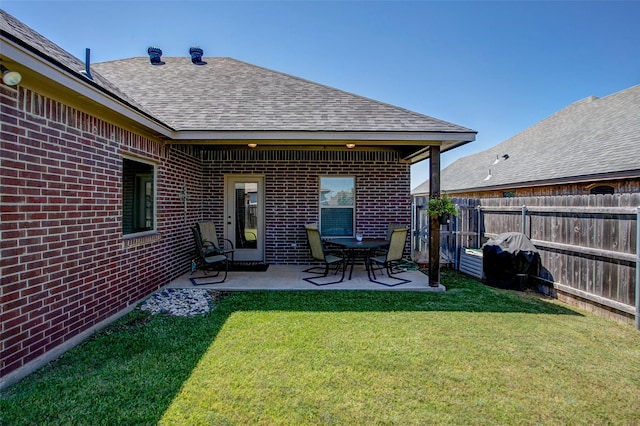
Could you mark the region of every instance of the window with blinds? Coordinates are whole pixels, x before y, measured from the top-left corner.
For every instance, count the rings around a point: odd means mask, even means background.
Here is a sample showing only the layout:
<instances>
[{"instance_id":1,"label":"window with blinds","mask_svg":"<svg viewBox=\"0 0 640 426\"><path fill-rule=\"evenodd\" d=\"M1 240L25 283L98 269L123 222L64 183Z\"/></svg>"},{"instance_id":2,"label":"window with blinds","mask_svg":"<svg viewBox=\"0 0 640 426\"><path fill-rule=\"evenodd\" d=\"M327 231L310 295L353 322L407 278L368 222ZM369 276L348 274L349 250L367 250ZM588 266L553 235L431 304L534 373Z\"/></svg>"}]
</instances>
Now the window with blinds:
<instances>
[{"instance_id":1,"label":"window with blinds","mask_svg":"<svg viewBox=\"0 0 640 426\"><path fill-rule=\"evenodd\" d=\"M320 203L320 231L322 236L329 237L354 237L355 209L355 177L320 177Z\"/></svg>"}]
</instances>

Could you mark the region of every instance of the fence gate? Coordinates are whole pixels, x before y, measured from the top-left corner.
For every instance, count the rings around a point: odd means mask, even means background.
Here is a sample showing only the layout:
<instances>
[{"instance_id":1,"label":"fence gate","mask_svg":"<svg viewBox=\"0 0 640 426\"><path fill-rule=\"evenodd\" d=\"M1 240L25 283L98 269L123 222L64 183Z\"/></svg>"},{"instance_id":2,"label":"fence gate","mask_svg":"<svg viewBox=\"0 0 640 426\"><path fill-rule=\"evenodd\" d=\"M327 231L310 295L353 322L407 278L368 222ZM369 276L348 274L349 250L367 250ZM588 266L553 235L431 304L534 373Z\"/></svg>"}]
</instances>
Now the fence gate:
<instances>
[{"instance_id":1,"label":"fence gate","mask_svg":"<svg viewBox=\"0 0 640 426\"><path fill-rule=\"evenodd\" d=\"M458 216L452 216L448 223L440 225L440 262L444 265L451 265L457 269L459 265L459 255L461 247L480 248L480 241L478 231L479 217L478 210L479 200L464 198L452 198L452 202L457 206ZM415 197L414 214L414 235L412 244L413 260L419 263L428 263L429 255L429 232L428 197Z\"/></svg>"}]
</instances>

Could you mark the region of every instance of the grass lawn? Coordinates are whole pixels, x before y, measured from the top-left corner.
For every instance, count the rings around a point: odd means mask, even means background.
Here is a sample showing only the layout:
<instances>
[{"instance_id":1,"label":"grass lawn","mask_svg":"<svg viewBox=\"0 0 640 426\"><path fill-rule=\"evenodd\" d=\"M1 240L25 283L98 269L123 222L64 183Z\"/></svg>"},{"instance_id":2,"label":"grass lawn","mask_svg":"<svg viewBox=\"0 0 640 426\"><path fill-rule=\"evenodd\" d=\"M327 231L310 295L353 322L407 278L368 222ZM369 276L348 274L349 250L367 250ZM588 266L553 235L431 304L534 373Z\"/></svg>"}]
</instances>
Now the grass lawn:
<instances>
[{"instance_id":1,"label":"grass lawn","mask_svg":"<svg viewBox=\"0 0 640 426\"><path fill-rule=\"evenodd\" d=\"M350 291L246 292L226 294L209 315L189 318L150 316L138 309L46 367L0 394L0 425L99 424L233 425L238 424L290 425L457 424L586 424L637 425L640 421L640 333L631 326L623 325L527 294L490 288L454 272L442 271L447 293Z\"/></svg>"}]
</instances>

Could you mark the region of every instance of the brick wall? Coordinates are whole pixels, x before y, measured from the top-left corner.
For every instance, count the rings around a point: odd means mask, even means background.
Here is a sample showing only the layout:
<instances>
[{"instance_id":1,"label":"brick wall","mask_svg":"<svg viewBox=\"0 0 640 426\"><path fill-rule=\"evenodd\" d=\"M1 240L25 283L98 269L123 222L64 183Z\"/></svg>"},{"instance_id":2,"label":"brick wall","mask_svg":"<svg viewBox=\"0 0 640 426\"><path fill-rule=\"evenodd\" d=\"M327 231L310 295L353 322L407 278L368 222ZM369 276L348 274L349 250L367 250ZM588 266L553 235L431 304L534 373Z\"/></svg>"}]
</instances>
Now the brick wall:
<instances>
[{"instance_id":1,"label":"brick wall","mask_svg":"<svg viewBox=\"0 0 640 426\"><path fill-rule=\"evenodd\" d=\"M310 262L303 224L318 221L319 176L344 175L356 177L357 213L356 226L368 236L384 237L387 223L410 223L409 165L400 161L394 152L328 151L209 151L202 147L165 145L102 120L99 111L88 114L22 87L17 89L0 85L1 127L0 292L0 378L33 362L40 362L45 354L123 311L188 269L193 245L189 227L203 219L211 219L222 225L224 174L260 174L266 177L266 261L276 264ZM157 232L135 238L122 237L122 165L123 155L156 164L156 208Z\"/></svg>"},{"instance_id":2,"label":"brick wall","mask_svg":"<svg viewBox=\"0 0 640 426\"><path fill-rule=\"evenodd\" d=\"M223 183L225 174L253 174L265 176L266 220L266 261L273 264L303 264L311 261L304 231L304 223L319 222L319 176L354 176L356 180L356 227L369 237L385 237L387 223L398 223L410 225L410 165L399 160L396 152L329 151L251 151L204 152L204 193L208 194L204 201L204 218L223 224ZM293 242L297 244L297 248L292 247ZM221 224L218 231L222 231Z\"/></svg>"},{"instance_id":3,"label":"brick wall","mask_svg":"<svg viewBox=\"0 0 640 426\"><path fill-rule=\"evenodd\" d=\"M0 300L2 307L0 314L0 377L4 376L126 308L187 269L191 243L185 224L180 191L199 192L202 172L198 162L188 150L174 150L24 88L15 89L0 85L2 111L0 180L1 184ZM122 235L122 218L121 171L123 154L140 156L157 164L158 233L126 241ZM193 199L187 219L191 224L201 216L198 200Z\"/></svg>"}]
</instances>

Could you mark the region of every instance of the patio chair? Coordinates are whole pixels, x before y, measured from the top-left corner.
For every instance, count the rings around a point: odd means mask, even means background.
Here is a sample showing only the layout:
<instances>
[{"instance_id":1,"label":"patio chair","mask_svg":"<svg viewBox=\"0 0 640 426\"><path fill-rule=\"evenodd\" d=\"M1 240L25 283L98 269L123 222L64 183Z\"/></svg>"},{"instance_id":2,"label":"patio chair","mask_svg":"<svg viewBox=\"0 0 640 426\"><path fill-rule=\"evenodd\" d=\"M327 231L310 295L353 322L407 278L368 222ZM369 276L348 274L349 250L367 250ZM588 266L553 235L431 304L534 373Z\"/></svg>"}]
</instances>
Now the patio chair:
<instances>
[{"instance_id":1,"label":"patio chair","mask_svg":"<svg viewBox=\"0 0 640 426\"><path fill-rule=\"evenodd\" d=\"M203 246L207 254L222 254L229 258L232 265L234 261L234 245L229 239L219 239L217 235L215 224L209 221L207 222L201 222L196 225L202 239Z\"/></svg>"},{"instance_id":2,"label":"patio chair","mask_svg":"<svg viewBox=\"0 0 640 426\"><path fill-rule=\"evenodd\" d=\"M407 228L407 225L396 223L390 223L387 225L386 234L386 239L390 241L391 240L391 236L394 230L400 228Z\"/></svg>"},{"instance_id":3,"label":"patio chair","mask_svg":"<svg viewBox=\"0 0 640 426\"><path fill-rule=\"evenodd\" d=\"M343 281L346 269L346 258L343 252L338 250L334 251L327 251L324 246L321 239L319 230L315 224L305 225L305 229L307 234L308 243L313 259L323 262L324 266L314 266L303 271L304 272L315 274L317 276L304 278L302 279L317 286L335 284ZM331 266L335 266L335 275L340 267L342 271L341 279L325 283L317 280L328 276ZM318 272L319 267L324 269Z\"/></svg>"},{"instance_id":4,"label":"patio chair","mask_svg":"<svg viewBox=\"0 0 640 426\"><path fill-rule=\"evenodd\" d=\"M196 267L204 272L205 276L199 277L189 278L193 285L219 284L226 280L229 266L229 260L226 255L219 253L214 253L206 249L203 243L198 226L194 226L191 230L193 235L196 248ZM224 270L224 275L221 280L214 281L200 282L200 280L218 277L223 268ZM216 271L215 275L206 275L207 272L212 272Z\"/></svg>"},{"instance_id":5,"label":"patio chair","mask_svg":"<svg viewBox=\"0 0 640 426\"><path fill-rule=\"evenodd\" d=\"M393 275L398 271L398 266L401 262L403 258L403 254L408 233L408 227L394 229L391 233L389 247L386 253L379 255L374 255L366 259L368 276L370 281L379 284L387 286L395 286L411 282L411 280L401 278ZM386 283L378 280L376 276L376 270L381 271L385 269L388 277L396 282L392 283Z\"/></svg>"}]
</instances>

